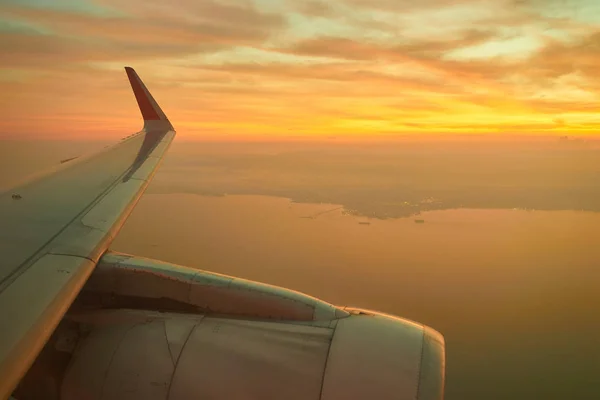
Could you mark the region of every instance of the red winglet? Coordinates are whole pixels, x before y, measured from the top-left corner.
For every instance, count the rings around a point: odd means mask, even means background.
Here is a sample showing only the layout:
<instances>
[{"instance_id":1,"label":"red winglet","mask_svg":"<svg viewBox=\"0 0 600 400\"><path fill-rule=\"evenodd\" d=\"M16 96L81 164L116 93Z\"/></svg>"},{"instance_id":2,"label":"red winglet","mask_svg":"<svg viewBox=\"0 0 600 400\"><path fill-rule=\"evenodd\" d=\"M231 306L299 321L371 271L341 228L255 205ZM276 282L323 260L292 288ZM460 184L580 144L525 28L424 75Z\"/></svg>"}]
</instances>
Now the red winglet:
<instances>
[{"instance_id":1,"label":"red winglet","mask_svg":"<svg viewBox=\"0 0 600 400\"><path fill-rule=\"evenodd\" d=\"M125 67L125 69L131 85L138 104L144 120L156 120L167 119L165 118L161 118L160 114L164 115L139 77L133 68L129 67Z\"/></svg>"}]
</instances>

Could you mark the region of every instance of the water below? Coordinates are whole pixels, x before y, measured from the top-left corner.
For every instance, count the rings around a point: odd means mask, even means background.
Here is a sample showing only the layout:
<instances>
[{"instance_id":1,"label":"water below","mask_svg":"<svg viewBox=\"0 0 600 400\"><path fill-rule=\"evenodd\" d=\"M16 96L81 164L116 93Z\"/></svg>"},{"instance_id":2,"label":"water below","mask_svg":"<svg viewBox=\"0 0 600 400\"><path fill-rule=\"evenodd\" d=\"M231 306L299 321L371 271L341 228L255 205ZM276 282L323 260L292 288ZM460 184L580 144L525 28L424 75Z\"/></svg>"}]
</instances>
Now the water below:
<instances>
[{"instance_id":1,"label":"water below","mask_svg":"<svg viewBox=\"0 0 600 400\"><path fill-rule=\"evenodd\" d=\"M447 400L600 399L600 212L600 148L586 144L545 143L399 143L380 146L207 143L175 142L157 175L112 246L116 250L251 279L302 291L338 305L351 305L395 314L430 325L444 334L447 346ZM0 188L26 175L64 160L103 147L105 143L1 141L0 146Z\"/></svg>"},{"instance_id":2,"label":"water below","mask_svg":"<svg viewBox=\"0 0 600 400\"><path fill-rule=\"evenodd\" d=\"M352 305L392 313L430 325L443 333L447 344L447 377L446 400L486 399L597 399L600 364L599 271L600 248L597 244L600 214L590 212L456 209L425 212L416 217L381 220L351 215L338 205L296 203L284 198L261 196L202 196L190 194L147 194L142 199L114 243L113 249L300 290L338 305Z\"/></svg>"}]
</instances>

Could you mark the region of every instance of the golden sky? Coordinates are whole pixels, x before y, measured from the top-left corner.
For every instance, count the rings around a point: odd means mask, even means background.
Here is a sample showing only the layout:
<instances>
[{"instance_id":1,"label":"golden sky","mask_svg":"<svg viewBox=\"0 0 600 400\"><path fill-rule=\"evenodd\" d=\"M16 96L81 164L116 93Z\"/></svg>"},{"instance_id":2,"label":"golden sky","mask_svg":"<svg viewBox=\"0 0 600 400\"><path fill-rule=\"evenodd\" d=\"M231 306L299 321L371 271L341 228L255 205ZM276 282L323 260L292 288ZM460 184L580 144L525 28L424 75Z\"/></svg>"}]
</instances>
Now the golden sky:
<instances>
[{"instance_id":1,"label":"golden sky","mask_svg":"<svg viewBox=\"0 0 600 400\"><path fill-rule=\"evenodd\" d=\"M429 133L578 134L591 136L600 132L600 118L597 113L600 85L600 0L168 0L0 0L0 80L1 138L117 138L140 129L139 113L122 67L128 64L136 69L182 136L194 138L374 137Z\"/></svg>"}]
</instances>

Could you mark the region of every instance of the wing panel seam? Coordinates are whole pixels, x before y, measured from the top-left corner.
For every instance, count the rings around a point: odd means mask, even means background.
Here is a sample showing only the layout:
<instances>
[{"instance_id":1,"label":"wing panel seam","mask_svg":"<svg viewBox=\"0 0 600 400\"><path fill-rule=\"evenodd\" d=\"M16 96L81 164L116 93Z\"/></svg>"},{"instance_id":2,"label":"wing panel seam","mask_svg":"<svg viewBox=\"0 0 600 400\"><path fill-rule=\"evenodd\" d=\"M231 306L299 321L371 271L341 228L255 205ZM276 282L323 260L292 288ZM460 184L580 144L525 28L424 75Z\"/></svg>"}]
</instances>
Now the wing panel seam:
<instances>
[{"instance_id":1,"label":"wing panel seam","mask_svg":"<svg viewBox=\"0 0 600 400\"><path fill-rule=\"evenodd\" d=\"M323 368L322 378L321 382L321 386L319 396L319 400L323 400L322 395L323 397L323 393L325 382L325 378L327 370L329 360L331 352L331 348L333 345L334 340L337 327L338 323L333 327L333 331L331 336L330 343L327 353L327 355Z\"/></svg>"},{"instance_id":2,"label":"wing panel seam","mask_svg":"<svg viewBox=\"0 0 600 400\"><path fill-rule=\"evenodd\" d=\"M180 359L183 355L186 346L193 332L197 329L198 325L202 323L205 317L206 316L202 316L202 318L198 321L196 323L192 328L188 334L180 352L179 356L176 361L173 370L167 391L166 400L169 400L171 395L171 390ZM170 352L170 348L167 340L167 344Z\"/></svg>"},{"instance_id":3,"label":"wing panel seam","mask_svg":"<svg viewBox=\"0 0 600 400\"><path fill-rule=\"evenodd\" d=\"M0 282L0 293L4 290L11 284L40 258L45 254L44 251L52 242L70 226L93 208L113 190L118 184L122 183L122 179L129 173L130 168L127 168L124 172L117 176L115 180L110 185L88 204L76 215L73 218L60 228L60 230L41 246L29 257L24 261ZM154 169L158 168L157 164Z\"/></svg>"}]
</instances>

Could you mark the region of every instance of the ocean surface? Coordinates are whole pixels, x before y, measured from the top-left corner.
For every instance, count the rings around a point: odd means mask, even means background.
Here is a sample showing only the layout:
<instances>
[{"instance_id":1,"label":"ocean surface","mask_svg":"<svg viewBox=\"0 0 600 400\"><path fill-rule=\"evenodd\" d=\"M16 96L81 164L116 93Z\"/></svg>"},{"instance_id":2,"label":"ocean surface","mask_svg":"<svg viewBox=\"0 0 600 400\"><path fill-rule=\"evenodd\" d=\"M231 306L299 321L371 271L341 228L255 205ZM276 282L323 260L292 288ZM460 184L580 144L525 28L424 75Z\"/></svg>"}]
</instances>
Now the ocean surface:
<instances>
[{"instance_id":1,"label":"ocean surface","mask_svg":"<svg viewBox=\"0 0 600 400\"><path fill-rule=\"evenodd\" d=\"M300 290L338 305L350 305L395 314L430 325L445 335L447 355L446 400L515 399L600 399L600 212L600 150L580 143L511 146L410 144L399 148L330 145L240 144L188 144L176 142L159 172L113 244L112 249ZM0 148L0 186L20 175L94 148L100 145L55 143L40 145L12 142Z\"/></svg>"}]
</instances>

